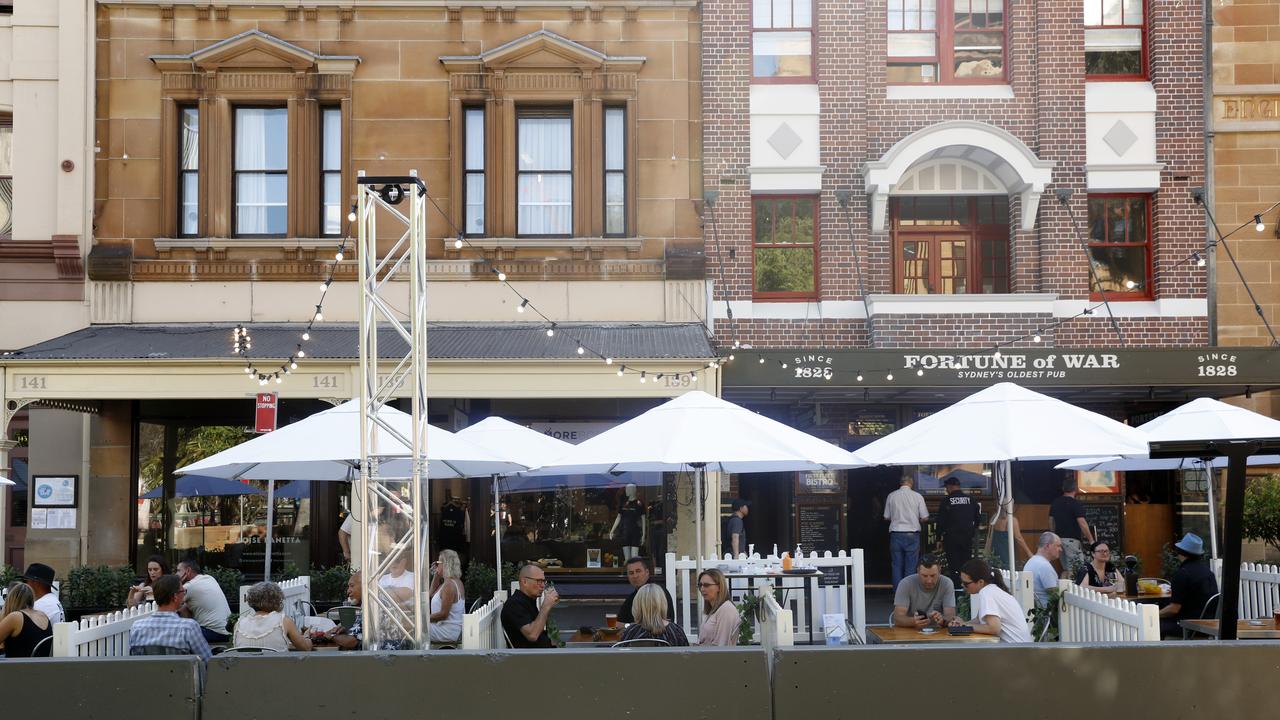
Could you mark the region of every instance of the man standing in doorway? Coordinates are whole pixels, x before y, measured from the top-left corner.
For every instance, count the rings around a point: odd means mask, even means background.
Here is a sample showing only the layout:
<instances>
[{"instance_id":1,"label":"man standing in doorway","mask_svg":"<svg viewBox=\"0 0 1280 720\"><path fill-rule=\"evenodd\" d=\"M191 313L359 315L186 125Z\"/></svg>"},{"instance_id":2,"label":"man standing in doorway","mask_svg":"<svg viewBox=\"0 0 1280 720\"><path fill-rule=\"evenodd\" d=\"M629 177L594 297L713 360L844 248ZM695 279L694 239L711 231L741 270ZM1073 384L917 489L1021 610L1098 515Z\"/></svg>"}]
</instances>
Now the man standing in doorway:
<instances>
[{"instance_id":1,"label":"man standing in doorway","mask_svg":"<svg viewBox=\"0 0 1280 720\"><path fill-rule=\"evenodd\" d=\"M958 578L959 569L971 558L974 537L976 533L981 506L968 495L962 492L960 480L953 475L946 478L944 485L947 493L939 507L937 524L941 537L942 549L947 559L949 572L953 578Z\"/></svg>"},{"instance_id":2,"label":"man standing in doorway","mask_svg":"<svg viewBox=\"0 0 1280 720\"><path fill-rule=\"evenodd\" d=\"M732 501L731 505L732 513L726 521L724 537L724 551L737 560L740 553L746 553L748 548L746 540L744 520L749 512L749 502L739 498Z\"/></svg>"},{"instance_id":3,"label":"man standing in doorway","mask_svg":"<svg viewBox=\"0 0 1280 720\"><path fill-rule=\"evenodd\" d=\"M1061 565L1071 579L1085 563L1082 543L1094 543L1094 537L1088 526L1083 505L1077 498L1078 486L1077 480L1073 477L1064 481L1062 495L1052 501L1049 511L1050 529L1061 538L1063 550L1061 560Z\"/></svg>"},{"instance_id":4,"label":"man standing in doorway","mask_svg":"<svg viewBox=\"0 0 1280 720\"><path fill-rule=\"evenodd\" d=\"M923 496L912 489L912 478L908 475L904 475L899 488L888 495L885 505L884 518L889 521L890 547L892 574L892 586L896 590L899 582L916 568L919 556L921 521L928 519L928 512Z\"/></svg>"}]
</instances>

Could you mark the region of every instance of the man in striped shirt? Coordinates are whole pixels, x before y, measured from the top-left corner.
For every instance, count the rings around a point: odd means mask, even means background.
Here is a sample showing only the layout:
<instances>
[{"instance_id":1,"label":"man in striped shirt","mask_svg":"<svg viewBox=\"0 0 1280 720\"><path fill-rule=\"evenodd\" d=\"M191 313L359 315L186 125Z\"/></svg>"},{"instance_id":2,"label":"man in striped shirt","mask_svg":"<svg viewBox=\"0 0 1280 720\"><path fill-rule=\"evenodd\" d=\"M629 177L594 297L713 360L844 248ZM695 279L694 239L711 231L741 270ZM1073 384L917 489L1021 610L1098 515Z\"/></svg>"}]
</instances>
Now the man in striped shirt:
<instances>
[{"instance_id":1,"label":"man in striped shirt","mask_svg":"<svg viewBox=\"0 0 1280 720\"><path fill-rule=\"evenodd\" d=\"M153 583L153 593L157 608L154 613L138 620L129 628L130 655L159 654L192 654L206 660L211 659L212 653L198 623L192 619L179 617L177 610L182 604L185 591L176 575L164 575ZM168 652L147 652L148 648L167 648Z\"/></svg>"}]
</instances>

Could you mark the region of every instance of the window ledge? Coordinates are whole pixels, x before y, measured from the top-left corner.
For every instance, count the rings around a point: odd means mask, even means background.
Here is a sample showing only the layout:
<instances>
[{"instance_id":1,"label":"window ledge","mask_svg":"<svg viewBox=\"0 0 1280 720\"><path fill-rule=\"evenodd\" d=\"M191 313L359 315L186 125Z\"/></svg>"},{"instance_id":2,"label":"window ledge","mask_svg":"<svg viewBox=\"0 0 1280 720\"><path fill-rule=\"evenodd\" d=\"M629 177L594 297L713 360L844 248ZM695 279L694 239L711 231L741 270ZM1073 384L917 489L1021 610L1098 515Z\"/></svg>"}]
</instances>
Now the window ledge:
<instances>
[{"instance_id":1,"label":"window ledge","mask_svg":"<svg viewBox=\"0 0 1280 720\"><path fill-rule=\"evenodd\" d=\"M156 238L154 242L157 250L192 249L204 250L209 249L257 248L270 247L309 249L330 248L351 240L347 238L335 237L313 238L273 238L269 237L257 238L185 238Z\"/></svg>"},{"instance_id":2,"label":"window ledge","mask_svg":"<svg viewBox=\"0 0 1280 720\"><path fill-rule=\"evenodd\" d=\"M598 248L608 248L641 251L645 237L632 237L584 237L562 238L512 237L472 237L467 239L468 245L487 250L510 248L527 248L531 247L579 250Z\"/></svg>"},{"instance_id":3,"label":"window ledge","mask_svg":"<svg viewBox=\"0 0 1280 720\"><path fill-rule=\"evenodd\" d=\"M1011 293L1006 294L899 295L895 294L868 294L868 300L871 315L940 315L963 314L1052 314L1057 295L1045 293Z\"/></svg>"},{"instance_id":4,"label":"window ledge","mask_svg":"<svg viewBox=\"0 0 1280 720\"><path fill-rule=\"evenodd\" d=\"M1015 98L1012 86L1007 84L962 84L958 85L887 85L886 90L886 100L953 99L990 99L1011 100Z\"/></svg>"}]
</instances>

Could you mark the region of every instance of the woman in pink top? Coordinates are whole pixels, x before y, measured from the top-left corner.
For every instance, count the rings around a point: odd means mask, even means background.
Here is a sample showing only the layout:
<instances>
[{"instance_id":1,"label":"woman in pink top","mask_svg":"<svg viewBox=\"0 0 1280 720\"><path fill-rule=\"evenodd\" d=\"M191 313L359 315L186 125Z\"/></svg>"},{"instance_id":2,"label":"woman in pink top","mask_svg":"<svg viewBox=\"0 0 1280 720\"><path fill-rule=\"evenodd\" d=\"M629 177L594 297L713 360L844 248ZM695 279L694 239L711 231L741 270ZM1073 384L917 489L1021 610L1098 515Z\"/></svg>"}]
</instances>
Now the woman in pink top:
<instances>
[{"instance_id":1,"label":"woman in pink top","mask_svg":"<svg viewBox=\"0 0 1280 720\"><path fill-rule=\"evenodd\" d=\"M698 579L699 590L704 600L704 616L698 633L697 644L708 646L732 646L737 644L741 619L737 608L729 599L728 583L723 573L715 569L703 570Z\"/></svg>"}]
</instances>

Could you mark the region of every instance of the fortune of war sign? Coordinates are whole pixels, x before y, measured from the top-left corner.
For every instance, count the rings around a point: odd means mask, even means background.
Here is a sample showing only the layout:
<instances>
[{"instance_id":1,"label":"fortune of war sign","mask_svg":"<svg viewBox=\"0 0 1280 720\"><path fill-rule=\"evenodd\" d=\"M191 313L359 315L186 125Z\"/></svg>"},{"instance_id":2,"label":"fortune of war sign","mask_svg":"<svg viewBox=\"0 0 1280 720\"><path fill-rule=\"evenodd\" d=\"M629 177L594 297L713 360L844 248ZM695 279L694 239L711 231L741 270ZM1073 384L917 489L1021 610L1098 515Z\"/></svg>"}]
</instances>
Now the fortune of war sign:
<instances>
[{"instance_id":1,"label":"fortune of war sign","mask_svg":"<svg viewBox=\"0 0 1280 720\"><path fill-rule=\"evenodd\" d=\"M1149 385L1280 384L1280 349L1262 348L1143 349L1135 350L1027 348L992 351L925 349L847 351L766 351L759 354L765 362L738 362L726 367L724 385L744 387L827 386L870 386L892 384L902 386L981 386L1008 381L1030 386L1047 385L1100 386Z\"/></svg>"}]
</instances>

